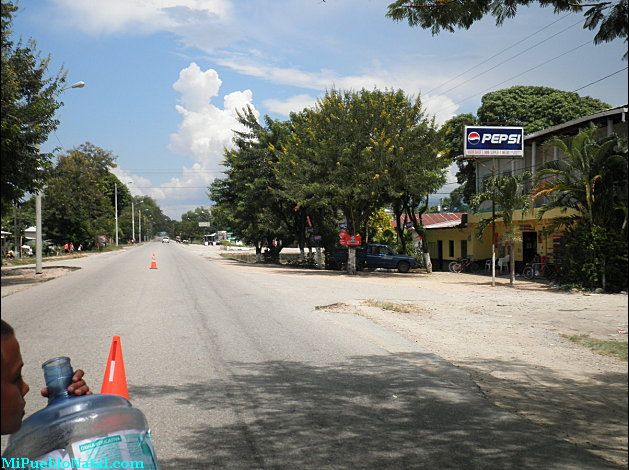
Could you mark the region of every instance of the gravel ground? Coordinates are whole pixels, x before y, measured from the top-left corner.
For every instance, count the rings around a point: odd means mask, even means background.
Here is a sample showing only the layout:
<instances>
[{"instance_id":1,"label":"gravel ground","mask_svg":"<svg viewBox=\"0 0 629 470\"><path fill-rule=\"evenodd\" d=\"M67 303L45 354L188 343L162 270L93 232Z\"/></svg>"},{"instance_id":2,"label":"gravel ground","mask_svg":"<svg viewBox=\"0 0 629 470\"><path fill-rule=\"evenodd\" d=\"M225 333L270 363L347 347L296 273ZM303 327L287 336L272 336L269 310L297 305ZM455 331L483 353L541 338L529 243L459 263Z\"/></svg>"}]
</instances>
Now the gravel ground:
<instances>
[{"instance_id":1,"label":"gravel ground","mask_svg":"<svg viewBox=\"0 0 629 470\"><path fill-rule=\"evenodd\" d=\"M327 310L341 314L359 315L399 333L468 372L488 399L500 406L554 432L565 439L626 468L628 441L627 361L600 355L567 340L564 336L586 334L594 338L627 342L627 294L597 294L579 291L563 292L537 282L518 280L512 289L506 276L498 278L496 287L492 287L490 276L436 272L430 275L419 273L407 275L380 272L364 273L359 275L365 285L372 287L368 298L361 291L330 304ZM371 306L370 299L412 305L413 313L402 313ZM216 256L216 251L201 247L192 247L208 259ZM315 289L317 277L325 278L329 273L317 275L307 270L310 285ZM384 287L392 284L405 298L394 298ZM408 296L408 287L415 287L417 293ZM347 279L346 275L338 273L339 279Z\"/></svg>"},{"instance_id":2,"label":"gravel ground","mask_svg":"<svg viewBox=\"0 0 629 470\"><path fill-rule=\"evenodd\" d=\"M357 281L362 288L342 290L337 302L324 301L318 308L332 313L359 315L398 333L469 373L487 399L548 429L567 440L626 468L628 440L627 417L627 361L596 354L567 340L563 335L586 334L595 338L627 342L627 294L595 294L580 292L559 292L536 282L516 281L515 289L508 286L508 279L500 278L493 288L488 277L467 274L435 273L431 275L416 273L406 275L376 272L362 273L351 281L355 287ZM247 269L259 270L283 283L289 277L299 280L307 273L308 285L315 291L328 285L338 286L347 276L341 273L319 272L292 268L248 265ZM35 276L33 269L20 268L21 274L2 270L2 296L67 272L75 267L57 267L44 270L43 278ZM189 245L188 249L215 262L223 262L227 269L239 269L238 264L219 257L220 248ZM411 313L401 313L372 306L370 299L411 305ZM391 292L405 292L401 298Z\"/></svg>"}]
</instances>

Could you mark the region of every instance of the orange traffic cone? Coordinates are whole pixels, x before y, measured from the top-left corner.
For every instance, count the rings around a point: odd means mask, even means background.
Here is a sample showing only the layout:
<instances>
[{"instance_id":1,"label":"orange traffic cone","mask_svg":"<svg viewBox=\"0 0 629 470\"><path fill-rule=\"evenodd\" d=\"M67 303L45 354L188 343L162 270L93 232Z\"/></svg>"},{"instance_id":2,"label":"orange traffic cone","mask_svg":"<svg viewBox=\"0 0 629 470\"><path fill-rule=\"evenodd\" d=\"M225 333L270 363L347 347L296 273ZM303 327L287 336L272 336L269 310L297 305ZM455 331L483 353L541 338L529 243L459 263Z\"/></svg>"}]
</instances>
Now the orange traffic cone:
<instances>
[{"instance_id":1,"label":"orange traffic cone","mask_svg":"<svg viewBox=\"0 0 629 470\"><path fill-rule=\"evenodd\" d=\"M154 253L152 256L150 267L150 269L158 269L157 267L157 263Z\"/></svg>"},{"instance_id":2,"label":"orange traffic cone","mask_svg":"<svg viewBox=\"0 0 629 470\"><path fill-rule=\"evenodd\" d=\"M120 340L120 336L113 336L105 372L100 394L116 394L128 399L129 398L125 370Z\"/></svg>"}]
</instances>

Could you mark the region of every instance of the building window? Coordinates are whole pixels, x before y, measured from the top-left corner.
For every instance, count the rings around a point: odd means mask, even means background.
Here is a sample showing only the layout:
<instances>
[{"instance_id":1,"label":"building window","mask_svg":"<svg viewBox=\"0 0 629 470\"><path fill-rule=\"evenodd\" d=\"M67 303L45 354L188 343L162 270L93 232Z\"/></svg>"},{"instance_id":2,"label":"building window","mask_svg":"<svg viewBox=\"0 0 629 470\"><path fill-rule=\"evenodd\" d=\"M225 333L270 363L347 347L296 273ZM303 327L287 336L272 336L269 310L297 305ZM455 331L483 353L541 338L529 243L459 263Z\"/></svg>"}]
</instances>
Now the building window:
<instances>
[{"instance_id":1,"label":"building window","mask_svg":"<svg viewBox=\"0 0 629 470\"><path fill-rule=\"evenodd\" d=\"M461 240L461 257L464 258L468 256L467 245L467 240Z\"/></svg>"},{"instance_id":2,"label":"building window","mask_svg":"<svg viewBox=\"0 0 629 470\"><path fill-rule=\"evenodd\" d=\"M454 258L454 250L455 244L454 240L449 240L449 256L450 258Z\"/></svg>"}]
</instances>

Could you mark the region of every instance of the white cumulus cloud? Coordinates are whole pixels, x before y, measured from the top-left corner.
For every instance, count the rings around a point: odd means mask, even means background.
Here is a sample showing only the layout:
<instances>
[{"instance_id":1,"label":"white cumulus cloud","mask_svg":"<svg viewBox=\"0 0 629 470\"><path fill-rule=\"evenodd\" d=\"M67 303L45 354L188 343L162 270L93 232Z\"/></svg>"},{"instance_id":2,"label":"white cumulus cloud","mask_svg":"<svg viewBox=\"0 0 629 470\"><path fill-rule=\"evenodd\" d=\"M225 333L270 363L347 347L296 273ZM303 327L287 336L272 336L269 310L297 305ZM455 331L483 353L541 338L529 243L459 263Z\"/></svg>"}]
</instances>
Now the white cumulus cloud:
<instances>
[{"instance_id":1,"label":"white cumulus cloud","mask_svg":"<svg viewBox=\"0 0 629 470\"><path fill-rule=\"evenodd\" d=\"M190 167L183 166L181 177L175 177L151 191L149 195L160 201L160 205L168 215L179 216L181 207L194 206L194 201L206 198L207 188L218 174L218 170L223 159L225 148L232 148L233 130L243 130L241 125L237 120L237 113L249 105L257 119L260 116L253 103L253 94L251 90L237 91L224 95L221 108L211 101L218 97L222 81L214 69L202 70L196 63L192 63L180 72L178 80L173 84L173 88L181 94L179 102L175 107L181 118L177 131L170 136L169 149L175 153L192 158L196 162Z\"/></svg>"}]
</instances>

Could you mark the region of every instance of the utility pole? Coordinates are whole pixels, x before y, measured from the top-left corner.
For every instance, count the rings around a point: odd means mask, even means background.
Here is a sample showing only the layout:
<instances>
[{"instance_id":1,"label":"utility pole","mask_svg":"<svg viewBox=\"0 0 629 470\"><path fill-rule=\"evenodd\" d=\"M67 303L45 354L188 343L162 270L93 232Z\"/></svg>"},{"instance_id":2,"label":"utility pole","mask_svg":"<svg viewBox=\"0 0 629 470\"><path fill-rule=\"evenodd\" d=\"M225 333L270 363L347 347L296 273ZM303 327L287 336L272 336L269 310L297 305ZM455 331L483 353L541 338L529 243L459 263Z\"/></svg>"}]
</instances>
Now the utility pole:
<instances>
[{"instance_id":1,"label":"utility pole","mask_svg":"<svg viewBox=\"0 0 629 470\"><path fill-rule=\"evenodd\" d=\"M141 227L141 209L139 209L138 212L138 217L139 231L138 240L140 244L142 242Z\"/></svg>"},{"instance_id":2,"label":"utility pole","mask_svg":"<svg viewBox=\"0 0 629 470\"><path fill-rule=\"evenodd\" d=\"M118 221L118 213L117 192L117 183L115 183L115 236L116 246L120 245L119 244L119 240Z\"/></svg>"},{"instance_id":3,"label":"utility pole","mask_svg":"<svg viewBox=\"0 0 629 470\"><path fill-rule=\"evenodd\" d=\"M132 215L132 239L134 243L135 241L135 228L134 209L134 203L132 199L131 217Z\"/></svg>"},{"instance_id":4,"label":"utility pole","mask_svg":"<svg viewBox=\"0 0 629 470\"><path fill-rule=\"evenodd\" d=\"M496 259L495 244L496 238L495 215L495 157L492 160L492 222L492 283L492 287L495 287L495 267Z\"/></svg>"},{"instance_id":5,"label":"utility pole","mask_svg":"<svg viewBox=\"0 0 629 470\"><path fill-rule=\"evenodd\" d=\"M18 206L17 201L14 201L14 247L15 245L14 254L14 258L21 258L21 244L19 240L18 219L17 212L18 214Z\"/></svg>"}]
</instances>

